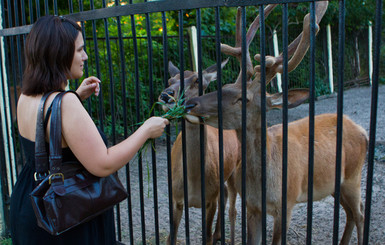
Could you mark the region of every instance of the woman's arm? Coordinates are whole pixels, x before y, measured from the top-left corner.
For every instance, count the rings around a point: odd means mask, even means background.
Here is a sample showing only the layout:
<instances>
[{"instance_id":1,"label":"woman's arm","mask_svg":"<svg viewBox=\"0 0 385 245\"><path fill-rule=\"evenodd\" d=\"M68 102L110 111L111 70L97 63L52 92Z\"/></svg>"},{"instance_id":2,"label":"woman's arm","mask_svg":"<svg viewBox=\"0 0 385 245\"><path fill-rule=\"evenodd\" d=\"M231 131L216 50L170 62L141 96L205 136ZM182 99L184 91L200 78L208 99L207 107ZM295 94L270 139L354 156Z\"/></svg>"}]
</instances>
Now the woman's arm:
<instances>
[{"instance_id":1,"label":"woman's arm","mask_svg":"<svg viewBox=\"0 0 385 245\"><path fill-rule=\"evenodd\" d=\"M100 134L91 118L77 97L73 93L68 93L63 97L62 106L62 134L65 141L77 158L89 172L97 176L102 177L107 176L115 172L129 162L134 156L147 139L154 138L161 136L165 127L169 123L167 119L157 117L153 117L149 119L129 137L120 143L109 148L106 147Z\"/></svg>"}]
</instances>

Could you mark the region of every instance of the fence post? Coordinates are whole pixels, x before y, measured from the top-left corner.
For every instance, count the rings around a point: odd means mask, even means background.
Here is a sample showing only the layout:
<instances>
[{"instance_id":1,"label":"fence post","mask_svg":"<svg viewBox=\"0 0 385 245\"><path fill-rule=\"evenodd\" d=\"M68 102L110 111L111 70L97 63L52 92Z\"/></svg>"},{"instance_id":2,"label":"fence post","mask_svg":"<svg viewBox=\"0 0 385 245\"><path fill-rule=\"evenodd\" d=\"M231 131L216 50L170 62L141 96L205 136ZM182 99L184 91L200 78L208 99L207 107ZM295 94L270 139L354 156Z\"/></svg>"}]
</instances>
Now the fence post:
<instances>
[{"instance_id":1,"label":"fence post","mask_svg":"<svg viewBox=\"0 0 385 245\"><path fill-rule=\"evenodd\" d=\"M276 57L280 55L278 45L277 31L274 28L273 35L273 40L274 52L274 56ZM278 92L282 93L282 83L281 74L279 73L278 72L276 76L277 80L277 84Z\"/></svg>"},{"instance_id":2,"label":"fence post","mask_svg":"<svg viewBox=\"0 0 385 245\"><path fill-rule=\"evenodd\" d=\"M370 20L368 23L368 63L369 75L369 79L370 85L372 85L373 61L373 55L372 50L373 50L372 46L373 41L372 34L372 23Z\"/></svg>"},{"instance_id":3,"label":"fence post","mask_svg":"<svg viewBox=\"0 0 385 245\"><path fill-rule=\"evenodd\" d=\"M197 30L195 26L192 26L188 28L188 30L190 41L190 46L193 67L193 71L197 71L198 65L198 61L197 56L198 58L197 40Z\"/></svg>"},{"instance_id":4,"label":"fence post","mask_svg":"<svg viewBox=\"0 0 385 245\"><path fill-rule=\"evenodd\" d=\"M327 43L328 61L328 73L329 83L330 93L333 94L334 92L333 72L333 66L332 55L332 51L331 32L331 28L329 23L326 28L327 34Z\"/></svg>"}]
</instances>

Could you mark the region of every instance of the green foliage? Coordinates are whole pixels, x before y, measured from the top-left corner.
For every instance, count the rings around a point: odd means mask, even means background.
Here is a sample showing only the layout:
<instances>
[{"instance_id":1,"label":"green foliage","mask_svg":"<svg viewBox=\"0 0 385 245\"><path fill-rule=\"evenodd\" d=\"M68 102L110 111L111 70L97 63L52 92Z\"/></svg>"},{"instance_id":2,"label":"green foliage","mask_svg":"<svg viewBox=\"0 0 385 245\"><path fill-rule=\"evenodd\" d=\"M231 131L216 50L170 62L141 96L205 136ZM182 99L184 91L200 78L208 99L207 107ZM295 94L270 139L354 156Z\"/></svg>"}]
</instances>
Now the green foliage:
<instances>
[{"instance_id":1,"label":"green foliage","mask_svg":"<svg viewBox=\"0 0 385 245\"><path fill-rule=\"evenodd\" d=\"M165 86L164 76L168 77L164 67L163 59L167 50L167 59L180 68L179 41L179 11L170 11L166 13L167 36L167 47L163 47L163 29L161 13L144 14L111 18L85 22L86 46L89 57L88 66L88 75L98 76L102 81L102 96L97 99L92 99L90 111L93 118L100 124L99 118L103 119L103 125L107 134L112 135L112 121L115 120L115 132L119 138L124 134L127 127L122 120L126 117L131 132L136 128L135 124L147 118L154 103ZM334 78L337 79L338 25L333 25L338 22L338 16L339 10L338 1L330 1L328 9L321 23L321 31L316 39L316 92L317 96L330 92L326 79L323 41L324 37L323 28L328 22L332 24ZM345 74L347 80L351 79L352 68L351 61L353 44L349 41L352 33L361 32L359 39L365 40L364 31L368 20L373 20L373 12L374 0L353 0L346 2L346 28L347 32ZM201 12L202 34L202 68L204 69L217 62L215 39L216 30L215 25L216 8L202 8ZM236 8L219 8L221 42L227 44L234 45ZM310 3L288 3L289 19L289 43L302 31L302 18L309 10ZM272 43L271 38L274 28L278 32L279 50L282 50L282 6L278 5L266 20L266 53L272 55ZM183 50L185 71L192 69L187 32L187 27L196 25L197 9L183 10L184 39ZM290 88L303 87L309 87L309 54L307 54L297 69L289 74ZM229 62L222 71L222 84L234 82L239 72L239 63L232 57ZM259 13L259 7L250 6L245 8L247 27ZM250 48L251 56L259 52L259 34L258 32ZM149 47L147 29L151 30L152 67L149 66L150 62L148 56ZM111 57L107 54L105 24L107 25L110 39ZM120 20L123 40L123 50L120 50L118 38L118 24ZM365 45L360 43L361 64L366 64ZM101 0L94 0L94 9L103 8ZM213 81L207 91L217 90L217 83ZM154 107L154 115L161 115L160 105ZM84 1L84 10L91 10L90 1ZM107 0L107 7L115 6L114 0ZM275 81L272 81L270 90L274 92L276 88ZM366 66L362 65L361 74L367 74ZM112 64L112 71L107 63L110 57ZM78 9L78 3L74 3L74 10ZM150 80L152 84L151 95L149 90ZM384 61L384 45L381 52ZM227 57L221 53L222 61ZM65 6L60 11L65 14ZM99 109L99 99L103 107ZM123 72L126 78L123 84ZM136 90L140 95L136 99ZM134 46L138 46L135 54ZM122 108L124 102L127 108ZM124 60L120 57L123 52Z\"/></svg>"}]
</instances>

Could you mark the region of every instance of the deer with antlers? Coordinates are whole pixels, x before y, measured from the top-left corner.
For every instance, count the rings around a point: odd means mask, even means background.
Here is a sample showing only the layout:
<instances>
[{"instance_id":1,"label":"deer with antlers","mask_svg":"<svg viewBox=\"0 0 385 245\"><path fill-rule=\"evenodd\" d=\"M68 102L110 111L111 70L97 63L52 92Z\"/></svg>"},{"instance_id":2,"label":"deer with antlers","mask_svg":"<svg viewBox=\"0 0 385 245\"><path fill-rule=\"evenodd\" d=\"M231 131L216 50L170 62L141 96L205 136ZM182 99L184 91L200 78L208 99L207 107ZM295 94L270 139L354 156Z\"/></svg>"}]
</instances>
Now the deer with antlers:
<instances>
[{"instance_id":1,"label":"deer with antlers","mask_svg":"<svg viewBox=\"0 0 385 245\"><path fill-rule=\"evenodd\" d=\"M246 109L247 113L246 126L246 196L248 244L260 244L262 235L261 212L261 182L261 83L261 66L253 68L248 49L250 43L259 27L259 16L249 29L246 36L247 76L247 99ZM347 117L343 116L343 126L341 172L341 204L345 210L347 216L345 229L340 244L348 244L355 225L357 228L358 244L362 244L364 219L360 188L362 167L365 161L368 139L366 131ZM309 118L304 118L288 124L287 175L287 220L286 229L288 228L293 207L298 203L307 202L308 192L308 160L309 138ZM313 200L319 200L335 193L337 114L323 114L315 116L314 137L314 159ZM274 222L272 244L280 244L282 230L282 154L283 127L282 124L266 128L266 200L267 212L274 217ZM240 141L242 134L242 90L240 73L236 82L232 84L225 85L222 90L222 113L224 129L235 129ZM213 92L190 100L186 102L189 112L189 121L197 123L203 121L208 125L218 127L217 93ZM288 46L288 72L294 70L304 57L310 45L310 20L309 14L304 17L303 32ZM282 72L283 56L277 57L266 56L266 83L268 84L277 74ZM241 61L240 11L238 10L236 46L232 47L225 45L221 46L222 52L236 57ZM288 91L288 108L294 107L304 102L308 97L308 90L297 89ZM282 107L283 99L281 94L266 94L266 105L267 109ZM328 6L328 1L316 1L316 29L318 33L318 25ZM238 165L235 173L236 190L241 194L241 165ZM265 14L276 6L270 5L265 8ZM257 61L263 58L259 55L255 55Z\"/></svg>"},{"instance_id":2,"label":"deer with antlers","mask_svg":"<svg viewBox=\"0 0 385 245\"><path fill-rule=\"evenodd\" d=\"M206 227L207 244L215 244L218 240L222 239L220 227L221 222L219 193L220 194L219 138L218 129L210 126L205 126L203 141L204 145L205 191ZM201 175L200 136L200 126L186 122L186 155L188 198L188 203L189 207L202 208L201 199ZM223 158L224 180L228 184L224 186L225 188L225 205L229 196L229 215L231 230L231 240L234 245L234 231L236 212L235 205L237 193L235 189L234 176L233 174L237 163L241 160L239 155L240 144L234 130L223 130ZM169 80L169 87L163 90L158 100L163 103L163 110L166 111L177 103L179 99L190 99L199 96L199 87L198 72L184 71L184 82L180 79L180 70L169 61L169 72L171 77ZM173 232L174 244L176 244L178 227L182 216L184 203L183 153L182 146L182 134L180 133L173 145L171 155L173 214L173 221L174 228ZM202 82L204 91L212 80L216 80L217 76L217 66L213 65L202 71ZM218 205L218 217L214 234L212 236L212 224ZM228 61L228 59L222 62L222 67L224 67ZM167 243L171 244L171 235L169 235ZM184 92L181 91L181 82L184 86ZM183 92L184 98L180 97Z\"/></svg>"}]
</instances>

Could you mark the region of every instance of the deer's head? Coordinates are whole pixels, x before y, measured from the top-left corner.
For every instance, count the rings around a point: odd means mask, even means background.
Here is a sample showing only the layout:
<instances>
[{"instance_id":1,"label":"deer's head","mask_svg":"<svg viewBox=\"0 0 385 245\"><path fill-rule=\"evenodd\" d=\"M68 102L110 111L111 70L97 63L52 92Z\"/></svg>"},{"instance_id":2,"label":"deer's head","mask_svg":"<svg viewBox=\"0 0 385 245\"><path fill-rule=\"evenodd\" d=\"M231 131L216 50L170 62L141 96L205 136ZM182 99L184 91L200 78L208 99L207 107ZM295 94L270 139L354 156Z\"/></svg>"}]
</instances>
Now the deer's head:
<instances>
[{"instance_id":1,"label":"deer's head","mask_svg":"<svg viewBox=\"0 0 385 245\"><path fill-rule=\"evenodd\" d=\"M166 106L164 105L162 109L166 111L176 103L181 97L182 92L181 87L180 71L170 60L169 65L169 73L171 77L168 81L169 86L163 90L158 99L158 101L166 104ZM188 70L183 72L184 76L184 89L183 96L186 102L189 99L199 96L199 77L197 72L189 71ZM202 82L203 92L207 88L211 81L217 80L217 65L213 65L202 71ZM221 63L222 68L226 65L229 59L227 59Z\"/></svg>"},{"instance_id":2,"label":"deer's head","mask_svg":"<svg viewBox=\"0 0 385 245\"><path fill-rule=\"evenodd\" d=\"M259 26L259 15L251 25L246 35L246 76L247 86L246 95L247 125L260 128L261 102L261 66L253 67L249 53L249 46ZM242 75L241 71L235 83L226 85L222 89L222 105L223 129L240 129L242 120ZM204 122L217 128L218 120L218 107L217 92L212 92L207 94L187 101L188 112L189 114L188 120L192 122L201 121L193 116L202 117ZM304 17L302 33L288 46L288 54L290 58L288 62L288 72L294 70L302 60L306 53L310 45L310 16L309 14ZM282 73L283 65L283 57L281 53L279 57L265 56L265 80L267 85L278 73ZM240 17L241 13L239 8L237 15L236 47L232 47L222 44L221 51L228 55L235 56L241 62L242 53L241 46ZM301 104L307 99L309 94L307 89L295 89L288 91L288 108L292 108ZM266 93L266 109L281 108L283 103L282 93L274 94L270 94ZM318 32L318 24L322 18L327 8L328 1L316 2L316 32ZM264 12L266 16L273 10L276 4L266 6ZM254 58L261 61L261 57L258 53Z\"/></svg>"}]
</instances>

